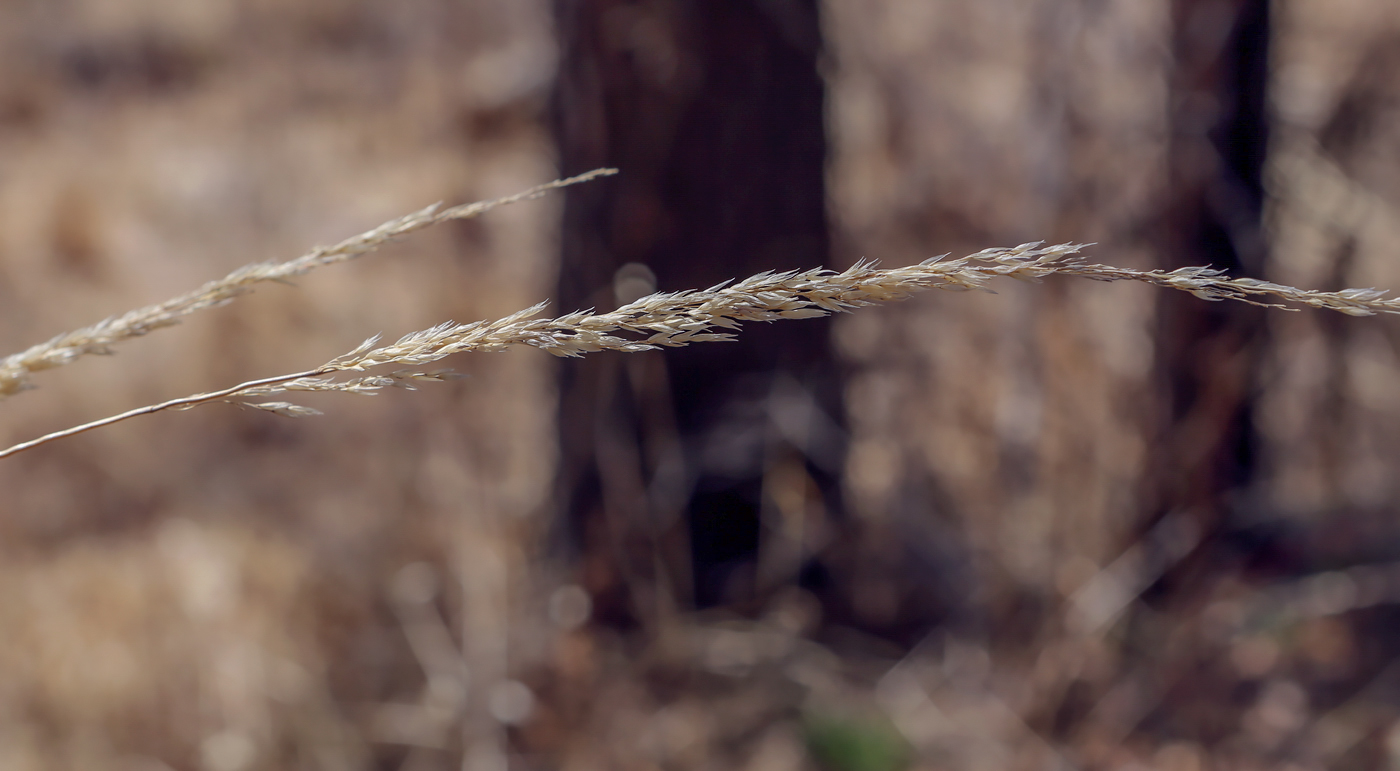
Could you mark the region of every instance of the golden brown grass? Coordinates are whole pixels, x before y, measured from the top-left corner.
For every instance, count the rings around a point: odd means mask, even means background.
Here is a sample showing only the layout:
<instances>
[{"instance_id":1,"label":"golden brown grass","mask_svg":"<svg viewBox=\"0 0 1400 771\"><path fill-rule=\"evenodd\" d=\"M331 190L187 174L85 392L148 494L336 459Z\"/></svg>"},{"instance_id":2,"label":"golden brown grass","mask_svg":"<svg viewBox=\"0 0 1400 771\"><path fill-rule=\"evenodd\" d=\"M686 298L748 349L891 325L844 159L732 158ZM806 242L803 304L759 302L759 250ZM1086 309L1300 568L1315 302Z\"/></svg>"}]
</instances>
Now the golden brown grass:
<instances>
[{"instance_id":1,"label":"golden brown grass","mask_svg":"<svg viewBox=\"0 0 1400 771\"><path fill-rule=\"evenodd\" d=\"M1142 271L1085 262L1077 256L1084 245L1064 244L1046 247L1035 241L1012 248L990 248L958 259L932 258L913 266L884 269L863 261L840 273L825 269L762 274L704 289L654 293L606 313L580 311L553 318L535 318L547 305L540 303L497 320L443 324L406 335L390 345L378 346L378 336L314 369L250 381L216 391L165 401L56 432L0 450L1 458L62 438L150 413L216 402L233 403L292 417L320 414L316 410L285 401L252 402L248 399L298 391L338 391L362 394L456 377L450 369L422 369L456 353L499 351L519 345L532 346L565 358L606 350L632 352L732 339L743 322L812 318L905 298L929 288L952 291L983 290L997 276L1035 282L1057 273L1103 281L1135 281L1188 292L1208 301L1231 300L1292 311L1289 302L1359 316L1400 312L1400 301L1377 289L1349 289L1333 292L1306 290L1250 278L1233 278L1208 267ZM439 210L437 204L288 262L252 264L177 298L59 336L0 362L0 398L27 387L30 372L63 365L84 355L110 352L110 345L178 322L183 316L228 302L260 282L286 280L317 267L362 256L393 239L447 220L474 217L500 205L536 197L550 190L616 173L613 169L599 169L506 197ZM399 369L342 379L337 374L391 367Z\"/></svg>"}]
</instances>

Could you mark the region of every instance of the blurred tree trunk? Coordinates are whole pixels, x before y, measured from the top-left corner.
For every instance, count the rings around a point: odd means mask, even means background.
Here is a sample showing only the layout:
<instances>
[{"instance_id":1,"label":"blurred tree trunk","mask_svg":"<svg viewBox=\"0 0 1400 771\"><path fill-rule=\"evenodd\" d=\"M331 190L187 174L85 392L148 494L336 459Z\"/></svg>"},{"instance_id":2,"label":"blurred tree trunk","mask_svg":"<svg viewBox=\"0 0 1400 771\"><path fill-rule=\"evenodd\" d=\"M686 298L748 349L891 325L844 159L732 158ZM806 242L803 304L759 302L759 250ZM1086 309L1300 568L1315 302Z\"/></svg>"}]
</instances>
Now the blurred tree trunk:
<instances>
[{"instance_id":1,"label":"blurred tree trunk","mask_svg":"<svg viewBox=\"0 0 1400 771\"><path fill-rule=\"evenodd\" d=\"M1171 110L1167 199L1162 221L1165 269L1207 264L1236 276L1264 276L1267 247L1262 228L1268 125L1265 97L1268 85L1269 0L1177 0L1172 7L1175 65L1170 83ZM1174 293L1161 297L1156 367L1165 392L1160 438L1155 444L1149 483L1155 487L1144 528L1175 514L1193 533L1229 531L1232 506L1255 475L1253 414L1263 340L1263 309L1235 303L1202 304L1196 297Z\"/></svg>"},{"instance_id":2,"label":"blurred tree trunk","mask_svg":"<svg viewBox=\"0 0 1400 771\"><path fill-rule=\"evenodd\" d=\"M623 172L615 179L570 190L565 206L558 295L559 309L611 308L649 292L700 288L765 270L817 267L828 261L824 175L823 85L816 68L822 42L814 0L675 1L559 0L556 6L562 58L554 106L561 172L613 165ZM842 457L838 382L827 342L829 323L819 321L747 327L735 342L639 355L600 355L563 363L560 379L560 468L558 498L600 613L618 623L644 622L676 603L703 606L750 599L766 585L792 580L802 564L802 539L764 521L823 516L831 510ZM798 501L781 512L775 501Z\"/></svg>"}]
</instances>

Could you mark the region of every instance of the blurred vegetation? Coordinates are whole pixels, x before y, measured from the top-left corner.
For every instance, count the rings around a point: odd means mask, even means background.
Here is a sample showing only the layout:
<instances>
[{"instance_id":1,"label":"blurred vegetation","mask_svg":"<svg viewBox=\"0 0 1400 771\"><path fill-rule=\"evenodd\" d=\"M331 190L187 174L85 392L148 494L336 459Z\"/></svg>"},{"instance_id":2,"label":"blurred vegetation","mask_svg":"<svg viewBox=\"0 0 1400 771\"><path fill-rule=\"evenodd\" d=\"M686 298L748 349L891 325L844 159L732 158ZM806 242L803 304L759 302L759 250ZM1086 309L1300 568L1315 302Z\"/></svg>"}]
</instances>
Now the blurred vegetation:
<instances>
[{"instance_id":1,"label":"blurred vegetation","mask_svg":"<svg viewBox=\"0 0 1400 771\"><path fill-rule=\"evenodd\" d=\"M0 462L0 769L579 769L1390 768L1400 757L1400 532L1394 512L1400 496L1400 328L1391 320L1233 309L1128 286L1050 281L750 330L737 345L558 364L534 350L466 359L467 379L369 400L308 399L327 416L303 421L215 408L150 417ZM888 265L1033 240L1097 242L1095 260L1144 269L1202 263L1305 288L1399 287L1400 8L1385 0L1029 0L1015 3L902 0L539 0L481 1L14 0L0 5L0 335L5 352L187 290L249 261L291 257L436 201L480 200L604 164L622 166L620 177L421 234L373 258L316 273L37 379L39 387L0 404L11 442L143 404L319 363L370 336L510 313L551 295L569 311L774 269L878 259Z\"/></svg>"},{"instance_id":2,"label":"blurred vegetation","mask_svg":"<svg viewBox=\"0 0 1400 771\"><path fill-rule=\"evenodd\" d=\"M909 748L900 735L887 721L846 719L830 716L808 716L804 724L807 745L812 755L821 767L830 771L898 771L909 766Z\"/></svg>"}]
</instances>

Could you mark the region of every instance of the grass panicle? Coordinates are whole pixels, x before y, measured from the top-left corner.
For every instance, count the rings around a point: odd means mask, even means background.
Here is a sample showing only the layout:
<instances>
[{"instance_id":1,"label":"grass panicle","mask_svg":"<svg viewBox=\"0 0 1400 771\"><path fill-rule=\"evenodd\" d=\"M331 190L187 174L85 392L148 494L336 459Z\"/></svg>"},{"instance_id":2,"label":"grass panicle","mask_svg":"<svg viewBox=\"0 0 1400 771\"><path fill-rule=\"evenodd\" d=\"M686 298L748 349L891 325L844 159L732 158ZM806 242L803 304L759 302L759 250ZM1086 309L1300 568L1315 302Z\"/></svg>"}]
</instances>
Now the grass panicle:
<instances>
[{"instance_id":1,"label":"grass panicle","mask_svg":"<svg viewBox=\"0 0 1400 771\"><path fill-rule=\"evenodd\" d=\"M1336 292L1309 291L1258 280L1230 278L1222 271L1204 267L1143 271L1084 262L1077 256L1084 244L1045 246L1037 242L1014 247L989 249L957 259L933 258L916 265L887 269L865 261L839 272L823 269L761 274L703 289L651 294L606 313L580 311L553 318L536 318L546 308L544 302L497 320L459 324L450 322L409 334L386 346L377 336L312 370L251 381L222 390L168 401L60 431L0 451L0 458L61 438L159 410L188 408L212 402L229 402L292 417L320 414L315 410L285 401L255 402L248 400L292 392L335 391L371 395L390 387L413 388L417 382L437 382L459 376L449 369L422 369L452 355L465 352L494 352L521 345L532 346L565 358L608 350L630 352L730 340L743 323L811 318L905 298L930 288L952 291L987 290L992 278L1006 277L1035 282L1052 275L1069 275L1104 281L1135 281L1188 292L1210 301L1231 300L1290 310L1287 302L1359 316L1400 312L1400 302L1375 289L1349 289ZM393 365L396 370L341 379L340 374L364 372ZM374 231L403 233L392 223ZM543 188L581 181L575 177ZM365 233L350 241L378 238Z\"/></svg>"},{"instance_id":2,"label":"grass panicle","mask_svg":"<svg viewBox=\"0 0 1400 771\"><path fill-rule=\"evenodd\" d=\"M354 259L377 250L390 241L445 221L472 218L503 205L536 198L552 190L616 173L616 169L597 169L580 175L540 185L513 195L444 209L435 204L330 246L321 246L302 256L285 262L266 262L247 265L180 296L103 320L95 324L65 333L0 360L0 400L33 387L30 376L35 372L62 366L88 355L111 354L116 344L178 323L183 318L199 311L223 305L252 290L257 283L284 282L320 267Z\"/></svg>"}]
</instances>

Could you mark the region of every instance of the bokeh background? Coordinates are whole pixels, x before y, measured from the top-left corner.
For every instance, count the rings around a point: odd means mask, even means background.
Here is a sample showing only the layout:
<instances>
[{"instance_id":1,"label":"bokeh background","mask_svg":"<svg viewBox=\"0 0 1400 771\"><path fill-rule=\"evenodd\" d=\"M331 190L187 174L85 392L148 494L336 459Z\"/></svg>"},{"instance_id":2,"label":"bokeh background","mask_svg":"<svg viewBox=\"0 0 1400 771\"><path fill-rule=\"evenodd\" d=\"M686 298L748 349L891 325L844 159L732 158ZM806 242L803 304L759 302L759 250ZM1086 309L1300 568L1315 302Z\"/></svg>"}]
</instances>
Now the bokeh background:
<instances>
[{"instance_id":1,"label":"bokeh background","mask_svg":"<svg viewBox=\"0 0 1400 771\"><path fill-rule=\"evenodd\" d=\"M221 405L142 418L0 461L0 768L239 771L267 769L753 769L757 770L1390 768L1400 762L1400 389L1400 329L1393 320L1227 306L1140 287L1065 280L996 286L997 294L937 294L833 319L752 327L732 344L562 362L532 350L458 358L466 379L368 398L331 394L303 400L328 415L297 421ZM701 287L760 271L879 260L888 266L1034 240L1091 242L1095 261L1144 269L1202 264L1303 287L1400 286L1400 6L1383 0L351 0L5 0L0 3L0 348L7 352L190 288L248 262L290 258L434 202L479 200L608 164L621 175L416 235L375 255L276 286L55 372L0 406L4 445L151 402L318 364L380 331L392 337L450 319L493 318L551 297L557 310L611 307L650 291Z\"/></svg>"}]
</instances>

